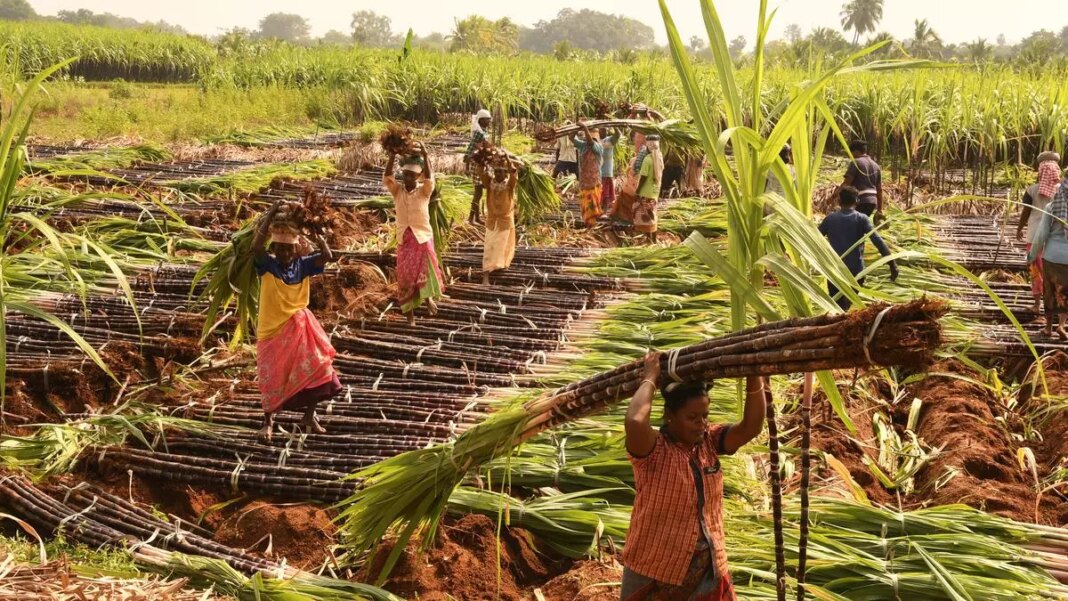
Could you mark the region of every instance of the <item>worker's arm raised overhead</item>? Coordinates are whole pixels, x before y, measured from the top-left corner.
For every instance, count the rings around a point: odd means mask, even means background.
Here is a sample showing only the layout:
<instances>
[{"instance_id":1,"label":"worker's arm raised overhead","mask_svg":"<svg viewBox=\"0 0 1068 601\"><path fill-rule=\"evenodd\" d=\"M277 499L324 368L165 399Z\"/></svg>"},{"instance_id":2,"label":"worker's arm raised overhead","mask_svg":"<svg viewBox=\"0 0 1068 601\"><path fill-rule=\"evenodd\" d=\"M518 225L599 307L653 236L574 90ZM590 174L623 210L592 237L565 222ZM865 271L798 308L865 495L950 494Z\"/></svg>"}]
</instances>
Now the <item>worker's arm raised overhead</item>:
<instances>
[{"instance_id":1,"label":"worker's arm raised overhead","mask_svg":"<svg viewBox=\"0 0 1068 601\"><path fill-rule=\"evenodd\" d=\"M629 454L634 457L646 457L653 451L658 434L651 424L652 401L659 385L661 353L653 351L646 355L644 365L643 378L629 405L625 420L625 445Z\"/></svg>"}]
</instances>

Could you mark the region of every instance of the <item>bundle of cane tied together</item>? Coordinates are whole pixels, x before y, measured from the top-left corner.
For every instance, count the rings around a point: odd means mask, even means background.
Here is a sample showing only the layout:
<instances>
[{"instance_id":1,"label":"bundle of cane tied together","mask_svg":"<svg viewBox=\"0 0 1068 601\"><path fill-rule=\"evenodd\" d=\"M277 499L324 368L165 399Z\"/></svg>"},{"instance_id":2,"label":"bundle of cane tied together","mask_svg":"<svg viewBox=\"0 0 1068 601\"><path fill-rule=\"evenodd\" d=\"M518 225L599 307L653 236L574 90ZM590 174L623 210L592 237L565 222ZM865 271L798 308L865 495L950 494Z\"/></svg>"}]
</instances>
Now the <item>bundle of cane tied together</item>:
<instances>
[{"instance_id":1,"label":"bundle of cane tied together","mask_svg":"<svg viewBox=\"0 0 1068 601\"><path fill-rule=\"evenodd\" d=\"M664 354L661 367L665 377L677 381L764 376L880 366L895 366L918 369L930 364L943 339L938 319L949 310L943 302L925 298L903 304L870 306L857 312L771 322L687 347L674 349ZM524 429L525 437L560 424L603 411L611 404L633 394L642 379L642 360L637 360L612 370L569 385L527 404L527 413L534 416Z\"/></svg>"}]
</instances>

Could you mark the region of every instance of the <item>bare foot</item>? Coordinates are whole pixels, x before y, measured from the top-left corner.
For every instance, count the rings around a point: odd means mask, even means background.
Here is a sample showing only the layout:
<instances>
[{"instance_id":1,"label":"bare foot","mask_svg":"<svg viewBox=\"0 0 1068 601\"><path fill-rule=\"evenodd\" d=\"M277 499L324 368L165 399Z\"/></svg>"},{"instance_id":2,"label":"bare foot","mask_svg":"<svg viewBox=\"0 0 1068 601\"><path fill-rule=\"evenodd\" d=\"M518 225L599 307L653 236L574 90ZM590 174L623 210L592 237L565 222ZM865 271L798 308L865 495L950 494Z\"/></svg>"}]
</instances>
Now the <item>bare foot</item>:
<instances>
[{"instance_id":1,"label":"bare foot","mask_svg":"<svg viewBox=\"0 0 1068 601\"><path fill-rule=\"evenodd\" d=\"M437 315L438 311L438 308L433 298L427 298L428 310L431 316Z\"/></svg>"},{"instance_id":2,"label":"bare foot","mask_svg":"<svg viewBox=\"0 0 1068 601\"><path fill-rule=\"evenodd\" d=\"M1048 324L1043 328L1042 332L1045 337L1050 338L1052 337L1052 325Z\"/></svg>"},{"instance_id":3,"label":"bare foot","mask_svg":"<svg viewBox=\"0 0 1068 601\"><path fill-rule=\"evenodd\" d=\"M262 441L269 443L273 442L273 429L271 424L265 424L258 432L258 438Z\"/></svg>"},{"instance_id":4,"label":"bare foot","mask_svg":"<svg viewBox=\"0 0 1068 601\"><path fill-rule=\"evenodd\" d=\"M407 317L408 325L414 326L415 324L415 317L414 312L410 312L412 313L408 313Z\"/></svg>"},{"instance_id":5,"label":"bare foot","mask_svg":"<svg viewBox=\"0 0 1068 601\"><path fill-rule=\"evenodd\" d=\"M1057 334L1059 339L1063 341L1068 341L1068 333L1063 326L1057 328Z\"/></svg>"},{"instance_id":6,"label":"bare foot","mask_svg":"<svg viewBox=\"0 0 1068 601\"><path fill-rule=\"evenodd\" d=\"M326 432L325 428L320 424L313 410L304 414L303 425L308 432L318 434L325 434Z\"/></svg>"}]
</instances>

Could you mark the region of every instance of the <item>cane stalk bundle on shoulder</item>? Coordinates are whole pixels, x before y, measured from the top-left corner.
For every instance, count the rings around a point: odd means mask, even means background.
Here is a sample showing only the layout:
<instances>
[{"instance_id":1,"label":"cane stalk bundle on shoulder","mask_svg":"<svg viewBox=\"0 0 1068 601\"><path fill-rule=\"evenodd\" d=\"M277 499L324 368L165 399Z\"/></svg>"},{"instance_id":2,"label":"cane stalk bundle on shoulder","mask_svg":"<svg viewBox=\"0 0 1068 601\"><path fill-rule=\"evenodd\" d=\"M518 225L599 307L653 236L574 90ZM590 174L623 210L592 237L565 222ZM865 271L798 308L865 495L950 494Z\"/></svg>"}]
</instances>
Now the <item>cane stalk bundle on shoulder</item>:
<instances>
[{"instance_id":1,"label":"cane stalk bundle on shoulder","mask_svg":"<svg viewBox=\"0 0 1068 601\"><path fill-rule=\"evenodd\" d=\"M647 134L655 134L660 136L662 142L667 146L696 153L703 153L702 141L697 130L693 125L680 120L667 120L659 122L635 119L606 119L585 121L585 126L594 131L600 128L632 129ZM539 128L535 133L535 138L540 141L547 142L566 136L574 136L582 131L582 124L569 124L557 128L547 127Z\"/></svg>"},{"instance_id":2,"label":"cane stalk bundle on shoulder","mask_svg":"<svg viewBox=\"0 0 1068 601\"><path fill-rule=\"evenodd\" d=\"M341 504L339 517L350 561L370 551L393 526L402 526L397 543L383 567L383 576L389 573L409 538L422 527L430 529L423 541L431 541L438 520L453 489L469 471L494 458L508 454L513 447L549 428L604 411L637 390L642 376L642 360L636 360L498 413L447 444L402 454L353 475L364 482L362 489ZM662 365L664 376L684 380L711 380L881 366L900 366L919 370L930 363L942 340L939 319L949 310L944 303L924 298L903 305L875 305L858 312L772 322L666 353Z\"/></svg>"}]
</instances>

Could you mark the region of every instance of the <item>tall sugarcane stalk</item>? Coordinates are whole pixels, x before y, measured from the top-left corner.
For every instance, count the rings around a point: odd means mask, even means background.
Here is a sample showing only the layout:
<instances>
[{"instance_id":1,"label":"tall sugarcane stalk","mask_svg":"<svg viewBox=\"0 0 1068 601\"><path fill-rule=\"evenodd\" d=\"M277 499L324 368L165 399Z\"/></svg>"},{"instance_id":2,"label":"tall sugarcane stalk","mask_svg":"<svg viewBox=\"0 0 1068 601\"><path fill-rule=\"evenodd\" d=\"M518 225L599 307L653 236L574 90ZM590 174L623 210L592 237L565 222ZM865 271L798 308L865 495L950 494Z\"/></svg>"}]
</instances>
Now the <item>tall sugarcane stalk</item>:
<instances>
[{"instance_id":1,"label":"tall sugarcane stalk","mask_svg":"<svg viewBox=\"0 0 1068 601\"><path fill-rule=\"evenodd\" d=\"M780 467L779 444L774 397L770 387L765 386L764 390L765 410L768 432L768 444L770 456L770 481L775 549L775 584L777 601L786 601L786 576L784 546L782 522L782 485Z\"/></svg>"},{"instance_id":2,"label":"tall sugarcane stalk","mask_svg":"<svg viewBox=\"0 0 1068 601\"><path fill-rule=\"evenodd\" d=\"M811 453L810 449L811 437L811 408L813 385L813 377L812 373L806 373L804 377L802 394L801 413L801 467L800 498L800 510L797 579L797 595L798 601L803 601L805 597L805 586L807 563L807 548L809 533L809 494L811 463Z\"/></svg>"}]
</instances>

